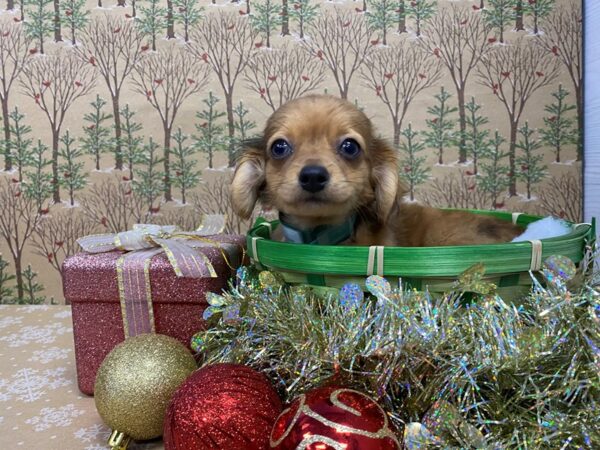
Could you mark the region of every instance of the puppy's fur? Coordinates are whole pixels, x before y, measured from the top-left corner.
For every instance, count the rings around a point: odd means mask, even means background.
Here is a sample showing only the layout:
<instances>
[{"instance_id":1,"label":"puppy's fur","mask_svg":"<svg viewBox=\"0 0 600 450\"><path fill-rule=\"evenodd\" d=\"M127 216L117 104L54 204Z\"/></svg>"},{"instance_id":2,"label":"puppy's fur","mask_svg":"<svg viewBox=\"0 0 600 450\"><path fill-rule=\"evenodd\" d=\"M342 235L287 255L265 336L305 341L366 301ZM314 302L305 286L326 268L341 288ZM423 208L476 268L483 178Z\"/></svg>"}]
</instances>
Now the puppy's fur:
<instances>
[{"instance_id":1,"label":"puppy's fur","mask_svg":"<svg viewBox=\"0 0 600 450\"><path fill-rule=\"evenodd\" d=\"M244 218L250 217L257 199L274 207L285 217L288 223L299 229L310 229L322 225L335 225L343 222L353 214L357 214L354 235L345 243L355 245L420 246L464 245L509 242L523 230L512 223L470 213L446 211L403 201L406 189L399 179L397 153L388 143L374 135L373 127L368 117L349 102L330 96L315 95L292 100L281 107L268 119L263 137L247 144L238 162L230 192L235 211ZM325 167L329 177L324 188L316 192L307 191L299 181L300 171L307 166ZM275 158L270 150L276 140L286 140L292 152L285 157ZM346 139L354 140L360 148L359 155L350 158L342 152L340 145Z\"/></svg>"}]
</instances>

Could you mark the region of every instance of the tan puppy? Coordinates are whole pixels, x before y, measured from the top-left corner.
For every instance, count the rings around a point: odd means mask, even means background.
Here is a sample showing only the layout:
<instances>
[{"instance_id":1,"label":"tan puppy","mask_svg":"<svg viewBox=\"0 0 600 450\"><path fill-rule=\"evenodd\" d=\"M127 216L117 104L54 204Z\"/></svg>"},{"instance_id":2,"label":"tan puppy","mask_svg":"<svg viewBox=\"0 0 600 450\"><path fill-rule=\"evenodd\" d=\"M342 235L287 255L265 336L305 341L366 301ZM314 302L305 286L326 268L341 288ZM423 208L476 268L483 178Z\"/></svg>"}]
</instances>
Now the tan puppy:
<instances>
[{"instance_id":1,"label":"tan puppy","mask_svg":"<svg viewBox=\"0 0 600 450\"><path fill-rule=\"evenodd\" d=\"M276 238L305 243L404 246L432 246L478 244L509 242L523 230L509 222L465 212L451 212L402 201L406 191L399 179L397 152L385 141L375 136L372 124L366 115L349 102L331 96L315 95L292 100L281 107L268 120L262 138L247 144L237 166L231 188L231 197L234 208L241 217L249 218L258 199L276 208L280 214L283 234Z\"/></svg>"}]
</instances>

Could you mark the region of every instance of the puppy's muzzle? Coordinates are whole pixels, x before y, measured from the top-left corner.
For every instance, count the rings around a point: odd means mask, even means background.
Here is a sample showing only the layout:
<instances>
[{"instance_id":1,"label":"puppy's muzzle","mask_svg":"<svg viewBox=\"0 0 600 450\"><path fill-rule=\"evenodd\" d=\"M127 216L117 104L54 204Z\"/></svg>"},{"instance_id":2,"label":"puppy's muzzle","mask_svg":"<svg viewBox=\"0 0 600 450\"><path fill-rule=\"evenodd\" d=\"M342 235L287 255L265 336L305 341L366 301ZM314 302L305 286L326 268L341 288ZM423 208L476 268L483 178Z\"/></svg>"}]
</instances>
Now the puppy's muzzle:
<instances>
[{"instance_id":1,"label":"puppy's muzzle","mask_svg":"<svg viewBox=\"0 0 600 450\"><path fill-rule=\"evenodd\" d=\"M315 193L323 190L329 182L330 175L325 167L316 165L307 165L301 170L299 176L299 183L303 190L311 193Z\"/></svg>"}]
</instances>

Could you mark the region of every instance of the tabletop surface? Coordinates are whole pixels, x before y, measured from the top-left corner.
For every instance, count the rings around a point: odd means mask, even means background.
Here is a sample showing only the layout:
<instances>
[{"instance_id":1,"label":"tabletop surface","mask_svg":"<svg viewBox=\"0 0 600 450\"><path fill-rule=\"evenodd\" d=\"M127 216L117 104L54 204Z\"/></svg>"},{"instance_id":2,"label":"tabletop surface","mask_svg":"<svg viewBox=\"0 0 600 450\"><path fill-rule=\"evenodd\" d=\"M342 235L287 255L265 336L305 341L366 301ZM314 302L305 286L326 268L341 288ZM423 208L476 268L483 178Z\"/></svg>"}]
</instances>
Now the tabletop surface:
<instances>
[{"instance_id":1,"label":"tabletop surface","mask_svg":"<svg viewBox=\"0 0 600 450\"><path fill-rule=\"evenodd\" d=\"M30 306L0 305L0 449L55 450L105 450L110 448L105 444L110 431L102 422L96 411L93 398L80 393L77 387L70 306L46 305ZM129 446L129 450L163 450L162 442L154 441L149 443L134 444Z\"/></svg>"}]
</instances>

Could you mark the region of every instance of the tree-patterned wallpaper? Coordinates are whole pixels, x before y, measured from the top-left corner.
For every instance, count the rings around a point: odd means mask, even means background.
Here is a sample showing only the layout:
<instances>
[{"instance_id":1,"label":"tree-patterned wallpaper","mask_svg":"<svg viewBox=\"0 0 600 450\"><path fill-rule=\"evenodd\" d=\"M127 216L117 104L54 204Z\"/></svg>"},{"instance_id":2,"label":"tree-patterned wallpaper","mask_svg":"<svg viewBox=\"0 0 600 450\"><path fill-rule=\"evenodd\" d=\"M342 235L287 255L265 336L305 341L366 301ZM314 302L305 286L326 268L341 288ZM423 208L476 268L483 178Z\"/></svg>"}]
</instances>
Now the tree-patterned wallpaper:
<instances>
[{"instance_id":1,"label":"tree-patterned wallpaper","mask_svg":"<svg viewBox=\"0 0 600 450\"><path fill-rule=\"evenodd\" d=\"M2 125L0 189L0 303L62 302L60 269L65 257L77 251L76 238L86 234L122 231L139 222L174 224L192 230L204 212L228 213L228 231L243 231L249 225L233 215L227 192L239 142L260 132L266 118L285 101L312 92L343 96L365 110L380 130L397 148L401 159L400 174L410 188L410 198L437 206L497 209L555 215L575 220L581 217L582 25L581 0L343 0L329 1L307 0L7 0L0 16L0 94Z\"/></svg>"}]
</instances>

